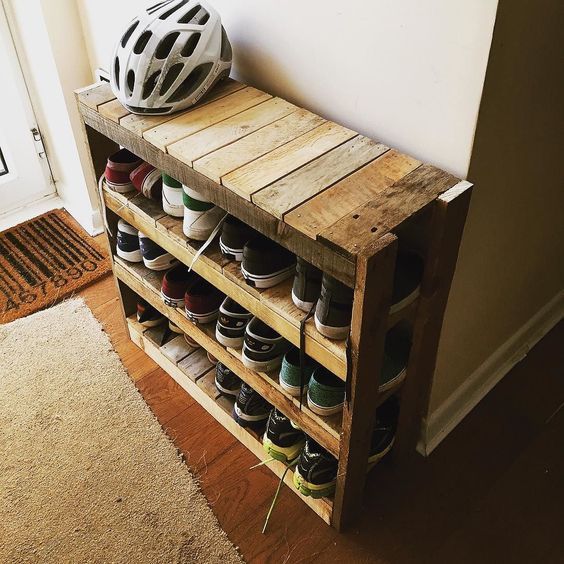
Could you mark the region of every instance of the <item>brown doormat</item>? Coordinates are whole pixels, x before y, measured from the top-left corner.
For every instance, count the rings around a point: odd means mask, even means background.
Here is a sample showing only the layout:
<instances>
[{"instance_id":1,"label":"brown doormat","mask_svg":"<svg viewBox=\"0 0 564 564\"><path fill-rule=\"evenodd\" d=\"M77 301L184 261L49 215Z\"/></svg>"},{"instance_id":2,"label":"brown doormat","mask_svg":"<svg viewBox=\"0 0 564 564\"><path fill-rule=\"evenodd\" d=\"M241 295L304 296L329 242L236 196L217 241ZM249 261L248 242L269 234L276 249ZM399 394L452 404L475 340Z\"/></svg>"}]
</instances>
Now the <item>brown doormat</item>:
<instances>
[{"instance_id":1,"label":"brown doormat","mask_svg":"<svg viewBox=\"0 0 564 564\"><path fill-rule=\"evenodd\" d=\"M111 268L107 254L94 241L71 217L65 210L54 210L0 233L0 323L6 323L52 305L108 273Z\"/></svg>"}]
</instances>

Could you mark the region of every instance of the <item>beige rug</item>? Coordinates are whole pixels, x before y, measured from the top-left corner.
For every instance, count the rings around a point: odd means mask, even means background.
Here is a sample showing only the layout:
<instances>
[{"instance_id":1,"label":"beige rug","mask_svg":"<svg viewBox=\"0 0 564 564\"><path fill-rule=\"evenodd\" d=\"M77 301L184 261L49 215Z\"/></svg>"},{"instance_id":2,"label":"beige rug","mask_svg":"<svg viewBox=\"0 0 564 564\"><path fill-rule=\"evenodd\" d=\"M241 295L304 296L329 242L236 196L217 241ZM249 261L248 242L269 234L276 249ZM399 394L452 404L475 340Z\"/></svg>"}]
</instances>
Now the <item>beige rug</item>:
<instances>
[{"instance_id":1,"label":"beige rug","mask_svg":"<svg viewBox=\"0 0 564 564\"><path fill-rule=\"evenodd\" d=\"M219 526L196 482L128 377L106 334L81 299L73 299L49 309L0 327L0 562L83 563L90 562L143 563L188 563L241 562L239 555Z\"/></svg>"}]
</instances>

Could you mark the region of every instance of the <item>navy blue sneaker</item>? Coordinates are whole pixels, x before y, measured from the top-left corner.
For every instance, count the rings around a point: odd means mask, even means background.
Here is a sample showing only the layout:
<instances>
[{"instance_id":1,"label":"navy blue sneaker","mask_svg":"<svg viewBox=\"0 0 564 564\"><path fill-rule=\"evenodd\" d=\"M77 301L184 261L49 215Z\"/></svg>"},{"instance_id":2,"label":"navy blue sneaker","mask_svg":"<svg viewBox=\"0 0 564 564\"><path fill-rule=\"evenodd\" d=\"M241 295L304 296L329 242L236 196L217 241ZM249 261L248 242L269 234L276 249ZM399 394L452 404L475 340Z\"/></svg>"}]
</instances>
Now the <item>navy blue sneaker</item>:
<instances>
[{"instance_id":1,"label":"navy blue sneaker","mask_svg":"<svg viewBox=\"0 0 564 564\"><path fill-rule=\"evenodd\" d=\"M143 233L139 232L139 240L143 261L143 262L148 269L159 271L166 270L177 264L177 259L154 242Z\"/></svg>"},{"instance_id":2,"label":"navy blue sneaker","mask_svg":"<svg viewBox=\"0 0 564 564\"><path fill-rule=\"evenodd\" d=\"M143 261L138 234L138 230L126 222L122 218L118 222L116 252L119 257L127 261L136 263Z\"/></svg>"},{"instance_id":3,"label":"navy blue sneaker","mask_svg":"<svg viewBox=\"0 0 564 564\"><path fill-rule=\"evenodd\" d=\"M250 386L243 382L239 391L232 415L236 422L243 427L250 427L259 428L265 424L269 416L272 406Z\"/></svg>"}]
</instances>

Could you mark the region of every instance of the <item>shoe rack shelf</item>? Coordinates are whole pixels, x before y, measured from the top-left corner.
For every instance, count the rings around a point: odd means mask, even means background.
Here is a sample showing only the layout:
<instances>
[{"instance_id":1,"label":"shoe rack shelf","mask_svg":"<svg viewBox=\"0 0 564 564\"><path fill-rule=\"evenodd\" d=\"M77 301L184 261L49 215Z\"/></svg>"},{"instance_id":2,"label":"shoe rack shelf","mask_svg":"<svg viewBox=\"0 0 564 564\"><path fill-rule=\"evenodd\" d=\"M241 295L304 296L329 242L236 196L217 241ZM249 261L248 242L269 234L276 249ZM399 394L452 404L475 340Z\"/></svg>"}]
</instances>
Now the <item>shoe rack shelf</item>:
<instances>
[{"instance_id":1,"label":"shoe rack shelf","mask_svg":"<svg viewBox=\"0 0 564 564\"><path fill-rule=\"evenodd\" d=\"M173 361L132 316L138 295L144 298L333 454L339 462L336 490L332 500L306 498L293 488L290 471L284 480L310 508L338 530L347 526L360 511L375 408L392 393L399 394L401 408L392 464L402 464L414 454L428 403L442 322L472 188L467 182L269 94L233 80L225 80L194 108L172 116L139 116L128 113L116 100L107 84L96 84L75 93L84 128L84 140L93 162L86 174L94 189L109 157L120 145L181 182L203 193L210 201L355 290L349 342L329 340L317 332L311 319L306 324L305 352L346 382L346 399L342 414L328 418L320 417L285 392L279 385L277 374L263 374L245 368L238 353L217 343L212 327L192 325L182 310L166 307L160 296L161 274L115 258L112 265L131 339L160 365L222 425L263 461L266 457L258 436L242 428L231 417L232 402L216 393L212 372L194 375ZM304 314L294 306L290 296L291 280L261 292L246 285L236 263L227 261L213 244L194 264L194 270L297 346ZM136 193L118 194L102 187L101 194L109 225L109 244L113 254L119 217L127 221L187 265L191 263L199 245L183 236L181 220L167 216L159 204ZM412 328L412 345L404 381L398 388L378 393L386 331L401 320ZM419 297L408 307L389 316L397 249L404 246L419 252L426 262ZM280 477L285 466L274 462L267 465Z\"/></svg>"}]
</instances>

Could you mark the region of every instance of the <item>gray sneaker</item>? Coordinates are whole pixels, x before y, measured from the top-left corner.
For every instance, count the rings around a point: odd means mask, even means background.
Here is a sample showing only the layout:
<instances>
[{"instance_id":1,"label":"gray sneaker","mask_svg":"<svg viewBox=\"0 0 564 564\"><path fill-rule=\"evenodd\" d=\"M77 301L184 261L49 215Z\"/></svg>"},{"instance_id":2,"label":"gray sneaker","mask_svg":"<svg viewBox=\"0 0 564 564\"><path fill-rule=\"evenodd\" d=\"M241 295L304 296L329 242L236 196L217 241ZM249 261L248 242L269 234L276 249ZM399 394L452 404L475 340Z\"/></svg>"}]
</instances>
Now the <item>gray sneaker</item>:
<instances>
[{"instance_id":1,"label":"gray sneaker","mask_svg":"<svg viewBox=\"0 0 564 564\"><path fill-rule=\"evenodd\" d=\"M322 281L321 294L315 310L315 324L318 331L323 335L331 339L344 339L348 336L352 315L353 289L348 287L329 275L323 274Z\"/></svg>"},{"instance_id":2,"label":"gray sneaker","mask_svg":"<svg viewBox=\"0 0 564 564\"><path fill-rule=\"evenodd\" d=\"M292 299L295 305L301 310L308 314L320 295L321 289L322 272L318 269L304 260L298 257L292 291Z\"/></svg>"}]
</instances>

